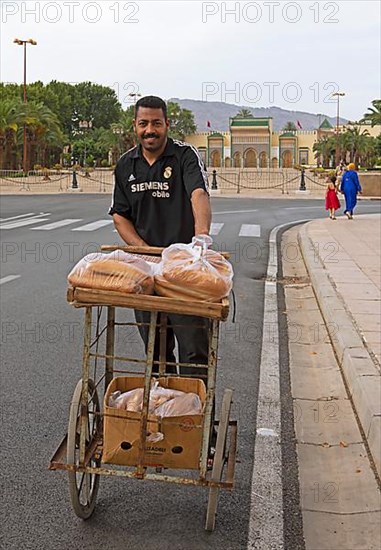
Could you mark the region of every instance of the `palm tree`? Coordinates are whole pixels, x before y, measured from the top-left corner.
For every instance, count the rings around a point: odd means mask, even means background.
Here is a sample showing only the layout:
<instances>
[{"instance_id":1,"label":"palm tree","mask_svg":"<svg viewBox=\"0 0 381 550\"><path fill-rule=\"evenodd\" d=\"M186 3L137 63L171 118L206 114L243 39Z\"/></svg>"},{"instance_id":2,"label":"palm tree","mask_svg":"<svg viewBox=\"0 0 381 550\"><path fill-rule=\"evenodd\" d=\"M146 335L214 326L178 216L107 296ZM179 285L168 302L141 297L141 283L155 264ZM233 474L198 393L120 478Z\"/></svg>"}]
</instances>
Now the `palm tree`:
<instances>
[{"instance_id":1,"label":"palm tree","mask_svg":"<svg viewBox=\"0 0 381 550\"><path fill-rule=\"evenodd\" d=\"M369 153L369 149L370 145L368 141L370 135L367 129L361 131L360 127L356 126L352 128L348 128L343 136L344 142L344 146L348 151L350 155L350 161L355 163L357 165L362 157Z\"/></svg>"},{"instance_id":2,"label":"palm tree","mask_svg":"<svg viewBox=\"0 0 381 550\"><path fill-rule=\"evenodd\" d=\"M315 153L315 158L322 160L322 165L325 167L329 167L330 160L335 153L336 145L336 139L332 136L324 136L313 145L313 150Z\"/></svg>"},{"instance_id":3,"label":"palm tree","mask_svg":"<svg viewBox=\"0 0 381 550\"><path fill-rule=\"evenodd\" d=\"M365 122L370 121L372 128L376 125L381 125L381 99L377 99L372 101L372 103L373 107L369 107L368 110L369 112L364 114L364 116L362 120L361 118L361 122Z\"/></svg>"},{"instance_id":4,"label":"palm tree","mask_svg":"<svg viewBox=\"0 0 381 550\"><path fill-rule=\"evenodd\" d=\"M287 122L283 129L284 132L292 131L296 131L297 129L294 123L290 121L288 122Z\"/></svg>"},{"instance_id":5,"label":"palm tree","mask_svg":"<svg viewBox=\"0 0 381 550\"><path fill-rule=\"evenodd\" d=\"M253 115L250 109L245 108L241 108L237 114L236 117L241 118L253 118Z\"/></svg>"},{"instance_id":6,"label":"palm tree","mask_svg":"<svg viewBox=\"0 0 381 550\"><path fill-rule=\"evenodd\" d=\"M115 123L111 124L110 130L113 134L117 136L115 140L110 139L110 141L115 141L119 144L120 154L134 146L135 141L135 137L133 125L134 115L134 106L130 106L129 108L122 112L120 119Z\"/></svg>"},{"instance_id":7,"label":"palm tree","mask_svg":"<svg viewBox=\"0 0 381 550\"><path fill-rule=\"evenodd\" d=\"M64 137L57 117L51 110L42 103L34 102L30 102L24 105L24 111L20 119L27 130L27 135L28 151L27 155L29 168L34 165L37 160L39 164L47 165L47 155L51 150L56 149L62 146ZM23 139L21 127L19 127L17 135L18 143L21 144Z\"/></svg>"},{"instance_id":8,"label":"palm tree","mask_svg":"<svg viewBox=\"0 0 381 550\"><path fill-rule=\"evenodd\" d=\"M0 103L0 169L8 169L16 164L16 156L17 152L16 147L17 141L16 139L18 130L21 124L23 114L22 109L23 105L19 99L6 99Z\"/></svg>"}]
</instances>

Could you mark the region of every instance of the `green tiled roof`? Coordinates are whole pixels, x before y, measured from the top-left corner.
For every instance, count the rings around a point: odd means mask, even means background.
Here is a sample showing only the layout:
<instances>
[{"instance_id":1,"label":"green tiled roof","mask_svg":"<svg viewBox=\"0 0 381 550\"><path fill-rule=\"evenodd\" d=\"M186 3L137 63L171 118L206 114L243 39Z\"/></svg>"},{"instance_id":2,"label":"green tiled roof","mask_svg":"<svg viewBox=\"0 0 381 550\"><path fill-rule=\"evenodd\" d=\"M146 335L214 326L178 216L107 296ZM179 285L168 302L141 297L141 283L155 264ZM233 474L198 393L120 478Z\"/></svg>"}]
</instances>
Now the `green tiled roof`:
<instances>
[{"instance_id":1,"label":"green tiled roof","mask_svg":"<svg viewBox=\"0 0 381 550\"><path fill-rule=\"evenodd\" d=\"M217 132L213 132L212 134L208 135L208 139L213 138L222 138L223 140L224 136L221 133Z\"/></svg>"},{"instance_id":2,"label":"green tiled roof","mask_svg":"<svg viewBox=\"0 0 381 550\"><path fill-rule=\"evenodd\" d=\"M287 138L290 137L296 138L296 136L295 132L288 131L290 132L285 132L278 137L282 138L287 137Z\"/></svg>"},{"instance_id":3,"label":"green tiled roof","mask_svg":"<svg viewBox=\"0 0 381 550\"><path fill-rule=\"evenodd\" d=\"M230 126L252 127L255 126L263 126L268 127L269 125L269 118L254 118L256 117L249 118L245 118L235 117L230 119Z\"/></svg>"},{"instance_id":4,"label":"green tiled roof","mask_svg":"<svg viewBox=\"0 0 381 550\"><path fill-rule=\"evenodd\" d=\"M331 123L325 118L323 122L322 123L319 128L322 129L332 129L333 127Z\"/></svg>"}]
</instances>

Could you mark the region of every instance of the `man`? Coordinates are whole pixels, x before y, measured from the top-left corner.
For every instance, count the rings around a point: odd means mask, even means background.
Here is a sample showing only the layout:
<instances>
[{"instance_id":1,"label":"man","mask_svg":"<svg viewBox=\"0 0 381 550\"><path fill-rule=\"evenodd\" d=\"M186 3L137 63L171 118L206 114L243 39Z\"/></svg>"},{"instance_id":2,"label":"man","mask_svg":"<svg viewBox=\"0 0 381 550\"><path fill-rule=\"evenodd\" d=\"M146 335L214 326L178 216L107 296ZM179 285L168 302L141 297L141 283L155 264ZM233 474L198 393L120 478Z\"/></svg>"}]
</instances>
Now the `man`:
<instances>
[{"instance_id":1,"label":"man","mask_svg":"<svg viewBox=\"0 0 381 550\"><path fill-rule=\"evenodd\" d=\"M362 189L359 180L358 175L355 168L356 168L354 163L349 163L347 170L342 177L340 191L344 194L345 198L346 206L344 213L349 220L353 219L353 215L354 209L357 203L357 194L362 193Z\"/></svg>"},{"instance_id":2,"label":"man","mask_svg":"<svg viewBox=\"0 0 381 550\"><path fill-rule=\"evenodd\" d=\"M166 247L174 243L190 243L194 235L209 234L211 219L211 211L206 176L201 159L193 147L168 137L169 123L165 101L155 96L145 96L136 103L134 125L139 144L125 153L118 162L115 171L115 183L112 203L109 213L113 216L114 224L121 238L129 245ZM174 362L175 335L178 343L179 359L180 363L191 363L208 364L208 346L207 321L203 318L170 314L168 319L166 362ZM194 367L183 367L180 374L193 374L206 380L206 369ZM136 321L143 323L149 323L149 312L135 311ZM138 327L146 346L148 338L148 326ZM158 334L155 349L155 360L158 360ZM175 372L174 368L167 367L167 372ZM174 327L179 324L191 326Z\"/></svg>"}]
</instances>

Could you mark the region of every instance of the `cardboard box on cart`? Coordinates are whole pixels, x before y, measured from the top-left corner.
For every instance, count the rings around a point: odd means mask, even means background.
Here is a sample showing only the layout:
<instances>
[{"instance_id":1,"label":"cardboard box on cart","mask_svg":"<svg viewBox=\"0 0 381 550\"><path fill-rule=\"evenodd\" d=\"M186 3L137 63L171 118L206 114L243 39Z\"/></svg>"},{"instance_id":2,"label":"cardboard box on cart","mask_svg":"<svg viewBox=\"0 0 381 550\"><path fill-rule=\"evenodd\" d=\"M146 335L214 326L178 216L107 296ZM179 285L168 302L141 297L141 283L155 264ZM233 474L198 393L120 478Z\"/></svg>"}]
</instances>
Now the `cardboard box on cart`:
<instances>
[{"instance_id":1,"label":"cardboard box on cart","mask_svg":"<svg viewBox=\"0 0 381 550\"><path fill-rule=\"evenodd\" d=\"M171 417L160 419L153 415L148 416L147 431L151 433L161 431L165 437L157 443L146 442L146 451L144 465L181 469L198 469L201 450L203 414ZM141 413L120 410L108 406L110 395L117 390L124 392L144 386L144 376L131 376L114 378L108 387L104 400L104 412L103 451L102 462L123 465L129 465L134 466L138 464ZM197 393L204 406L206 397L206 388L202 380L182 377L167 377L159 380L161 386L186 392Z\"/></svg>"}]
</instances>

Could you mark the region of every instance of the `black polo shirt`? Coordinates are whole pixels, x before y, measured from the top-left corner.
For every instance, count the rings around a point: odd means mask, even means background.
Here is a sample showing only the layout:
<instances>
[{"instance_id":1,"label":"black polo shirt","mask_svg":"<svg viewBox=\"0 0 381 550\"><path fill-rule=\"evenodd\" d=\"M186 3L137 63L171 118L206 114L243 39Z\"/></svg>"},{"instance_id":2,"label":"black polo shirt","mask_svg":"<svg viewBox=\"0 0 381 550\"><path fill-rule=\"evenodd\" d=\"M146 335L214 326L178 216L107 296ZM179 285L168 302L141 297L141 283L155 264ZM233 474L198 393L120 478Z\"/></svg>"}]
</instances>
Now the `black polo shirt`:
<instances>
[{"instance_id":1,"label":"black polo shirt","mask_svg":"<svg viewBox=\"0 0 381 550\"><path fill-rule=\"evenodd\" d=\"M131 221L140 237L150 246L161 246L165 247L177 242L189 243L194 235L194 218L190 198L193 191L199 188L207 190L207 178L200 156L194 147L179 141L168 138L165 150L151 167L141 153L141 146L137 146L125 153L118 162L115 169L115 180L112 204L108 214L116 213Z\"/></svg>"}]
</instances>

